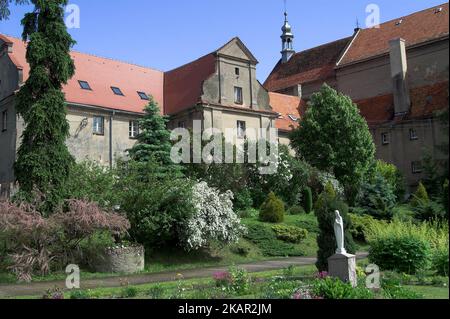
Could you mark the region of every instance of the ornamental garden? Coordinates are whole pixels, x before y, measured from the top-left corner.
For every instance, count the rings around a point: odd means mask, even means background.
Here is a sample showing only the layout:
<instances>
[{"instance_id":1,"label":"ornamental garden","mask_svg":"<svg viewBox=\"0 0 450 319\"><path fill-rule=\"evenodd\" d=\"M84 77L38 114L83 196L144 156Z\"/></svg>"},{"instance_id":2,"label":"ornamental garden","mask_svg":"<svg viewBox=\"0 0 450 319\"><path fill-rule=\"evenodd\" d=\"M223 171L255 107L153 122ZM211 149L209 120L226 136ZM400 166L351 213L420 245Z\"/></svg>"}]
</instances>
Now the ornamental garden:
<instances>
[{"instance_id":1,"label":"ornamental garden","mask_svg":"<svg viewBox=\"0 0 450 319\"><path fill-rule=\"evenodd\" d=\"M35 5L42 7L24 18L24 38L30 40L27 56L31 66L29 79L17 95L17 110L27 124L14 168L19 190L10 200L0 202L0 291L19 282L56 282L65 280L67 265L76 265L81 271L81 280L119 276L125 278L128 272L143 275L172 271L179 274L164 282L132 284L126 278L117 288L52 289L21 298L70 299L102 298L195 299L257 298L270 299L397 299L448 298L448 163L436 163L430 158L425 159L426 178L411 195L399 171L395 166L376 160L374 144L367 124L350 98L325 85L312 98L298 128L291 132L291 148L280 146L276 161L276 173L261 175L260 168L268 162L177 164L171 160L172 141L167 126L168 119L160 115L158 105L151 99L139 124L140 130L137 143L115 167L105 168L91 162L76 163L64 144L68 133L62 86L75 73L69 53L73 41L62 23L62 7L41 1ZM340 212L344 223L345 245L349 253L363 252L357 266L358 287L328 276L328 259L337 250L333 226L336 209ZM318 257L314 265L283 267L262 272L250 272L238 265L288 257ZM183 272L219 265L228 269L200 278L186 278ZM367 285L374 274L379 286ZM241 150L245 154L251 148L248 140ZM59 45L47 46L49 39ZM375 274L366 269L380 269ZM46 20L37 25L37 18ZM448 108L443 117L448 120Z\"/></svg>"}]
</instances>

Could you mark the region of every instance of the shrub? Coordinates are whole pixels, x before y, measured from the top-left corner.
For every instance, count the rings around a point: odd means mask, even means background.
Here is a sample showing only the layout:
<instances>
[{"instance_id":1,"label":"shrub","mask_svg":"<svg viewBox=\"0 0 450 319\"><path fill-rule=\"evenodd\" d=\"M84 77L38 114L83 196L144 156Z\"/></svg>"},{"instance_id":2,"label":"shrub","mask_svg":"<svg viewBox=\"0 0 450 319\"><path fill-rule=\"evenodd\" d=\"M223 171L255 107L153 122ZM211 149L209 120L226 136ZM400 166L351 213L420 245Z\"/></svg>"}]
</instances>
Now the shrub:
<instances>
[{"instance_id":1,"label":"shrub","mask_svg":"<svg viewBox=\"0 0 450 319\"><path fill-rule=\"evenodd\" d=\"M233 195L230 191L221 195L218 190L209 187L204 181L194 186L192 200L195 206L196 213L188 219L182 230L182 244L185 249L190 250L196 250L210 245L212 241L218 241L221 243L230 243L237 242L241 236L245 232L245 228L241 225L240 220L233 211Z\"/></svg>"},{"instance_id":2,"label":"shrub","mask_svg":"<svg viewBox=\"0 0 450 319\"><path fill-rule=\"evenodd\" d=\"M91 299L91 294L89 290L75 290L70 293L70 299L79 299L84 300Z\"/></svg>"},{"instance_id":3,"label":"shrub","mask_svg":"<svg viewBox=\"0 0 450 319\"><path fill-rule=\"evenodd\" d=\"M442 203L444 207L446 213L446 217L448 220L449 214L449 181L447 178L444 183L442 193Z\"/></svg>"},{"instance_id":4,"label":"shrub","mask_svg":"<svg viewBox=\"0 0 450 319\"><path fill-rule=\"evenodd\" d=\"M151 299L162 299L162 298L164 295L164 288L160 285L159 284L152 287L148 290L148 294Z\"/></svg>"},{"instance_id":5,"label":"shrub","mask_svg":"<svg viewBox=\"0 0 450 319\"><path fill-rule=\"evenodd\" d=\"M374 299L374 294L370 290L364 287L359 287L353 288L350 283L344 283L339 279L335 278L327 277L323 279L317 279L313 281L312 286L312 291L314 295L326 299Z\"/></svg>"},{"instance_id":6,"label":"shrub","mask_svg":"<svg viewBox=\"0 0 450 319\"><path fill-rule=\"evenodd\" d=\"M232 292L239 295L244 295L248 292L250 287L251 279L246 270L241 268L234 267L230 267L229 272L229 284L228 289Z\"/></svg>"},{"instance_id":7,"label":"shrub","mask_svg":"<svg viewBox=\"0 0 450 319\"><path fill-rule=\"evenodd\" d=\"M297 281L287 281L282 278L276 277L273 278L267 283L263 285L260 298L263 299L285 299L283 300L291 299L293 295L294 295L298 288L299 282Z\"/></svg>"},{"instance_id":8,"label":"shrub","mask_svg":"<svg viewBox=\"0 0 450 319\"><path fill-rule=\"evenodd\" d=\"M33 273L37 272L43 275L49 273L52 265L66 265L70 263L77 263L82 242L94 236L100 232L108 232L118 238L126 233L130 225L127 219L120 215L104 211L95 204L77 200L71 200L66 203L65 210L46 218L45 218L31 206L27 205L16 206L8 202L0 202L0 233L7 239L6 250L10 258L9 268L16 274L19 280L30 281Z\"/></svg>"},{"instance_id":9,"label":"shrub","mask_svg":"<svg viewBox=\"0 0 450 319\"><path fill-rule=\"evenodd\" d=\"M382 176L386 182L394 192L394 194L399 201L403 201L405 196L406 190L406 185L405 180L402 174L395 165L387 163L381 160L377 160L376 173Z\"/></svg>"},{"instance_id":10,"label":"shrub","mask_svg":"<svg viewBox=\"0 0 450 319\"><path fill-rule=\"evenodd\" d=\"M303 206L306 214L310 214L311 213L313 208L313 204L312 193L311 188L307 187L304 189L303 196Z\"/></svg>"},{"instance_id":11,"label":"shrub","mask_svg":"<svg viewBox=\"0 0 450 319\"><path fill-rule=\"evenodd\" d=\"M332 186L328 184L323 193L319 196L314 209L319 225L320 232L317 238L317 242L319 249L317 254L318 258L316 265L319 271L328 271L328 258L335 254L337 246L334 231L335 211L338 210L343 218L345 239L345 247L349 253L355 253L356 250L354 242L349 231L351 228L351 222L348 216L348 208L346 204L338 198L336 196Z\"/></svg>"},{"instance_id":12,"label":"shrub","mask_svg":"<svg viewBox=\"0 0 450 319\"><path fill-rule=\"evenodd\" d=\"M272 191L266 200L261 207L260 212L259 219L264 222L275 223L279 223L283 222L284 218L285 210L284 203L278 198L276 196Z\"/></svg>"},{"instance_id":13,"label":"shrub","mask_svg":"<svg viewBox=\"0 0 450 319\"><path fill-rule=\"evenodd\" d=\"M366 235L374 224L378 223L380 222L376 220L371 216L367 215L363 215L349 214L349 215L351 222L351 227L349 230L353 238L362 242L366 242L367 238L366 239Z\"/></svg>"},{"instance_id":14,"label":"shrub","mask_svg":"<svg viewBox=\"0 0 450 319\"><path fill-rule=\"evenodd\" d=\"M239 217L244 218L257 218L259 215L259 210L252 208L250 208L239 212Z\"/></svg>"},{"instance_id":15,"label":"shrub","mask_svg":"<svg viewBox=\"0 0 450 319\"><path fill-rule=\"evenodd\" d=\"M445 218L445 208L439 203L434 201L428 200L417 200L412 209L414 213L414 218L420 221L424 221L441 220Z\"/></svg>"},{"instance_id":16,"label":"shrub","mask_svg":"<svg viewBox=\"0 0 450 319\"><path fill-rule=\"evenodd\" d=\"M448 277L449 273L449 249L448 245L446 246L442 246L435 249L432 254L432 270L436 272L439 275Z\"/></svg>"},{"instance_id":17,"label":"shrub","mask_svg":"<svg viewBox=\"0 0 450 319\"><path fill-rule=\"evenodd\" d=\"M121 211L125 212L131 224L130 236L133 241L143 244L147 251L169 245L180 245L181 232L189 219L196 211L192 200L193 182L179 177L177 173L167 172L164 176L160 174L161 170L158 163L150 162L143 164L132 162L121 164L118 169L119 179L119 187L122 191L120 206Z\"/></svg>"},{"instance_id":18,"label":"shrub","mask_svg":"<svg viewBox=\"0 0 450 319\"><path fill-rule=\"evenodd\" d=\"M377 174L373 180L374 181L365 182L361 185L360 190L356 199L356 205L362 208L366 214L370 215L378 219L385 219L390 220L393 216L393 209L395 205L396 199L392 188L381 175Z\"/></svg>"},{"instance_id":19,"label":"shrub","mask_svg":"<svg viewBox=\"0 0 450 319\"><path fill-rule=\"evenodd\" d=\"M291 215L301 215L305 213L305 211L301 206L295 205L296 206L292 206L288 211L288 214Z\"/></svg>"},{"instance_id":20,"label":"shrub","mask_svg":"<svg viewBox=\"0 0 450 319\"><path fill-rule=\"evenodd\" d=\"M264 256L274 257L299 256L304 256L304 252L293 244L284 242L277 239L275 233L269 225L263 223L255 222L247 225L248 231L244 236L247 239L254 244L260 249Z\"/></svg>"},{"instance_id":21,"label":"shrub","mask_svg":"<svg viewBox=\"0 0 450 319\"><path fill-rule=\"evenodd\" d=\"M308 234L307 230L303 229L293 226L280 225L276 225L272 227L272 228L275 233L277 237L277 239L281 240L285 242L297 244L304 240L307 236Z\"/></svg>"},{"instance_id":22,"label":"shrub","mask_svg":"<svg viewBox=\"0 0 450 319\"><path fill-rule=\"evenodd\" d=\"M430 200L426 189L424 185L421 183L419 183L419 185L411 200L410 204L412 207L416 207L420 204L426 203Z\"/></svg>"},{"instance_id":23,"label":"shrub","mask_svg":"<svg viewBox=\"0 0 450 319\"><path fill-rule=\"evenodd\" d=\"M138 294L138 289L134 287L127 287L123 288L120 294L120 297L123 298L133 298L137 296Z\"/></svg>"},{"instance_id":24,"label":"shrub","mask_svg":"<svg viewBox=\"0 0 450 319\"><path fill-rule=\"evenodd\" d=\"M253 201L251 193L248 189L244 189L237 192L235 193L234 200L234 205L237 211L238 210L246 210L251 209L253 205Z\"/></svg>"},{"instance_id":25,"label":"shrub","mask_svg":"<svg viewBox=\"0 0 450 319\"><path fill-rule=\"evenodd\" d=\"M372 227L367 235L368 241L370 245L369 254L370 261L376 264L383 270L396 270L402 272L413 274L423 269L427 268L433 250L440 246L449 237L445 233L445 229L434 224L424 223L418 225L408 222L393 221L389 224L377 224Z\"/></svg>"},{"instance_id":26,"label":"shrub","mask_svg":"<svg viewBox=\"0 0 450 319\"><path fill-rule=\"evenodd\" d=\"M71 167L70 174L65 186L66 192L65 198L84 200L95 202L101 207L110 208L110 209L119 204L120 198L120 194L116 188L117 182L114 171L95 162L85 161Z\"/></svg>"}]
</instances>

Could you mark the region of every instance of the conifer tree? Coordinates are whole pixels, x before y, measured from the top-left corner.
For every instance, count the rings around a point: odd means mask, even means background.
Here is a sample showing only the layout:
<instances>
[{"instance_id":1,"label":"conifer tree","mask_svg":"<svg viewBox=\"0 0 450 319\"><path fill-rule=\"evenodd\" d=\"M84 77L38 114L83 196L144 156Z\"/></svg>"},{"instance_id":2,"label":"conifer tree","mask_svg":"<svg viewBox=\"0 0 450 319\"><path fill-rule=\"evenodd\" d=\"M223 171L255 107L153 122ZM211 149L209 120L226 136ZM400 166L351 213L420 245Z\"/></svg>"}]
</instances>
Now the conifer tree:
<instances>
[{"instance_id":1,"label":"conifer tree","mask_svg":"<svg viewBox=\"0 0 450 319\"><path fill-rule=\"evenodd\" d=\"M22 36L24 41L29 40L27 48L26 57L30 67L29 78L21 88L17 96L16 107L25 124L21 145L18 151L18 157L14 166L16 179L19 183L21 193L29 200L33 199L31 194L40 194L40 200L44 203L40 210L50 214L62 199L64 186L74 159L70 154L66 145L65 141L69 133L69 124L66 118L65 96L61 87L74 75L75 67L70 55L70 49L76 43L67 31L64 21L64 10L67 0L31 0L35 7L33 12L26 14L22 22L24 29Z\"/></svg>"},{"instance_id":2,"label":"conifer tree","mask_svg":"<svg viewBox=\"0 0 450 319\"><path fill-rule=\"evenodd\" d=\"M177 172L180 172L181 168L179 165L173 163L171 159L171 152L172 144L170 138L170 131L167 129L168 117L161 115L157 102L150 96L150 103L144 108L145 113L144 117L139 120L139 133L136 144L132 149L128 150L131 159L139 163L145 164L149 162L153 161L159 164L158 173L162 174L169 170Z\"/></svg>"}]
</instances>

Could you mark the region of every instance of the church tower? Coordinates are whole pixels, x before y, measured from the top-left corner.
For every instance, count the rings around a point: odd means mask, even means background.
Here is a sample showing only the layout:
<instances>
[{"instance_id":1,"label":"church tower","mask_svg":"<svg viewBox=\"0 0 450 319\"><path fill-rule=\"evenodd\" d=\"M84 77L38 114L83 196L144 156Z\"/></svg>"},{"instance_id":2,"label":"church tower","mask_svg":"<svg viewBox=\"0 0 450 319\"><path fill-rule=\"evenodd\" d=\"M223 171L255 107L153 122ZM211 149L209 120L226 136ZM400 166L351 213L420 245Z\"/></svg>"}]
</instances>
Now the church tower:
<instances>
[{"instance_id":1,"label":"church tower","mask_svg":"<svg viewBox=\"0 0 450 319\"><path fill-rule=\"evenodd\" d=\"M294 36L292 32L292 28L289 23L288 20L287 16L288 16L287 12L284 13L285 17L285 21L284 24L282 28L282 32L283 32L281 36L282 42L282 52L281 50L282 58L282 63L285 63L289 61L291 57L295 54L295 50L293 48L293 42Z\"/></svg>"}]
</instances>

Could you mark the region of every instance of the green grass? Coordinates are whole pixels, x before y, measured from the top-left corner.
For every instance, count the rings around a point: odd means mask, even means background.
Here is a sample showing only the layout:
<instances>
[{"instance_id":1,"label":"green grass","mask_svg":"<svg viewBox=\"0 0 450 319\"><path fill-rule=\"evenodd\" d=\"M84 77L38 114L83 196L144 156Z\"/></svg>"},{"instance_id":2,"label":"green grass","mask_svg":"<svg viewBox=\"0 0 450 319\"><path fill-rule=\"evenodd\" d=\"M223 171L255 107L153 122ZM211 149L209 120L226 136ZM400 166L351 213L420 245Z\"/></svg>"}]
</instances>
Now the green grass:
<instances>
[{"instance_id":1,"label":"green grass","mask_svg":"<svg viewBox=\"0 0 450 319\"><path fill-rule=\"evenodd\" d=\"M407 288L414 292L415 292L425 297L423 298L425 299L449 299L449 288L447 287L443 287L423 286L419 286L412 285L408 286L404 286Z\"/></svg>"}]
</instances>

